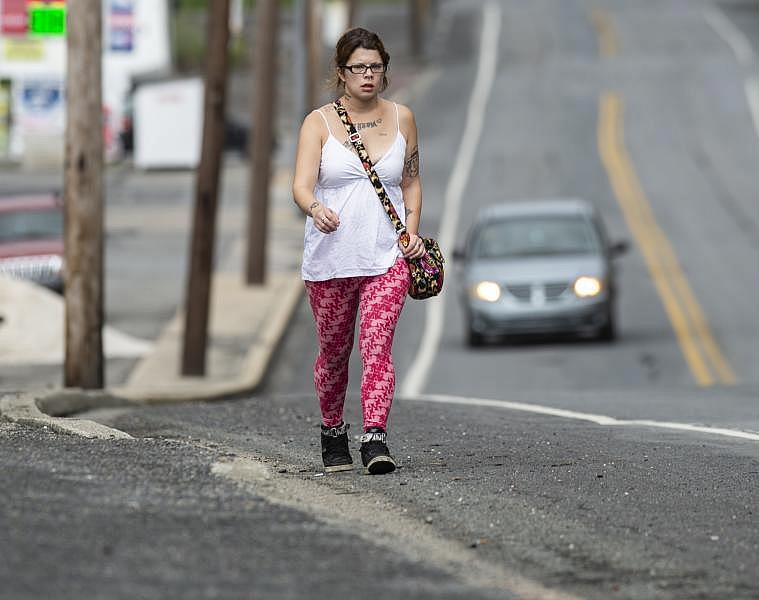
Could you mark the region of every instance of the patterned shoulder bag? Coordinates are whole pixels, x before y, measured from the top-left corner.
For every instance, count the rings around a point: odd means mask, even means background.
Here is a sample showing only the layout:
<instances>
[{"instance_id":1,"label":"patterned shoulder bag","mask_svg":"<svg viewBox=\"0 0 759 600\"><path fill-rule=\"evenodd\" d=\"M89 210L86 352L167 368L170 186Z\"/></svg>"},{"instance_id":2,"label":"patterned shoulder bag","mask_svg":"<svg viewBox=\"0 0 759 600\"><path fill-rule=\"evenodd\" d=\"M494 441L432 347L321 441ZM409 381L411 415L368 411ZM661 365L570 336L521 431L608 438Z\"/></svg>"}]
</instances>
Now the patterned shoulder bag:
<instances>
[{"instance_id":1,"label":"patterned shoulder bag","mask_svg":"<svg viewBox=\"0 0 759 600\"><path fill-rule=\"evenodd\" d=\"M444 278L444 258L436 240L432 238L422 238L426 251L423 257L416 259L407 259L411 275L408 292L413 299L425 299L438 295L442 289ZM337 99L333 105L345 127L350 140L357 152L363 166L385 211L388 215L399 236L400 243L405 247L410 243L410 237L404 225L398 215L377 174L360 137L345 108Z\"/></svg>"}]
</instances>

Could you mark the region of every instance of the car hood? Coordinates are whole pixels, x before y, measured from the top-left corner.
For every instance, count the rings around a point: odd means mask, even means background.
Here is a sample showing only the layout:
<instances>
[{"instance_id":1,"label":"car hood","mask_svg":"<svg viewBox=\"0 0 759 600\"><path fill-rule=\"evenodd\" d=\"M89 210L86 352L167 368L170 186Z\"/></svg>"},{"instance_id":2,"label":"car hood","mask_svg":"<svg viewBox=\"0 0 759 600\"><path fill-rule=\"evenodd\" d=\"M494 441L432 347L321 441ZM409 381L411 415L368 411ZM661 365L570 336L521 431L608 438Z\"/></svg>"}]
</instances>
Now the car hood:
<instances>
[{"instance_id":1,"label":"car hood","mask_svg":"<svg viewBox=\"0 0 759 600\"><path fill-rule=\"evenodd\" d=\"M53 255L63 255L64 249L64 244L62 239L56 238L54 239L47 239L13 242L0 242L0 259L30 256Z\"/></svg>"},{"instance_id":2,"label":"car hood","mask_svg":"<svg viewBox=\"0 0 759 600\"><path fill-rule=\"evenodd\" d=\"M608 270L603 257L596 255L574 255L570 256L532 257L514 259L501 259L473 260L466 265L466 278L469 283L484 280L514 283L557 282L570 282L583 275L605 278Z\"/></svg>"}]
</instances>

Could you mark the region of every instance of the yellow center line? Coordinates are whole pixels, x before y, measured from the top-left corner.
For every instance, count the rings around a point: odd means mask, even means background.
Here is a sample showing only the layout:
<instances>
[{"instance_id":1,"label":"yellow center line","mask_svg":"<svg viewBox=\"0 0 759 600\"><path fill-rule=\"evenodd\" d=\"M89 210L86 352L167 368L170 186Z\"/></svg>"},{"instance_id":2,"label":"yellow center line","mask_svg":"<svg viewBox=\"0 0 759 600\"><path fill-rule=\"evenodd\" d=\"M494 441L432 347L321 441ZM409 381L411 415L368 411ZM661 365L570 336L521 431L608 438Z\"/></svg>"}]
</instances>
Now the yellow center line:
<instances>
[{"instance_id":1,"label":"yellow center line","mask_svg":"<svg viewBox=\"0 0 759 600\"><path fill-rule=\"evenodd\" d=\"M612 21L607 12L602 9L596 8L591 11L591 20L597 32L599 43L599 52L602 58L610 58L618 55L618 40L614 30Z\"/></svg>"},{"instance_id":2,"label":"yellow center line","mask_svg":"<svg viewBox=\"0 0 759 600\"><path fill-rule=\"evenodd\" d=\"M621 98L616 93L606 93L601 96L599 116L598 135L599 152L627 224L642 252L645 262L675 333L682 352L697 383L703 387L715 384L715 375L721 383L734 384L737 378L714 338L705 316L681 268L673 247L656 221L650 204L646 197L624 144L623 105Z\"/></svg>"},{"instance_id":3,"label":"yellow center line","mask_svg":"<svg viewBox=\"0 0 759 600\"><path fill-rule=\"evenodd\" d=\"M737 382L737 377L720 348L712 333L705 315L681 269L676 269L671 272L675 288L690 317L698 337L705 352L722 383L733 385ZM671 261L677 261L671 245L664 235L660 234L662 238L660 244L662 251L671 255Z\"/></svg>"}]
</instances>

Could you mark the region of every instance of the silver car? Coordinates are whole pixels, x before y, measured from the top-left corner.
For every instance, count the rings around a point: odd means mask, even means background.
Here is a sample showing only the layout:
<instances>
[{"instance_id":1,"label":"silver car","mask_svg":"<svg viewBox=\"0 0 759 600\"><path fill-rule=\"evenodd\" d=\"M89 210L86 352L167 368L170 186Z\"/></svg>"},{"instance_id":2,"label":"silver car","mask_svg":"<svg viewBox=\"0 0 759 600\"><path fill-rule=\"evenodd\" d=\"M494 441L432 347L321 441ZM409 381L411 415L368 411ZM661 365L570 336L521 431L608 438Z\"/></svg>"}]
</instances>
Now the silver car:
<instances>
[{"instance_id":1,"label":"silver car","mask_svg":"<svg viewBox=\"0 0 759 600\"><path fill-rule=\"evenodd\" d=\"M598 213L589 202L577 199L557 199L510 203L491 206L480 211L468 235L464 249L455 252L454 257L463 263L463 284L462 295L468 343L473 346L481 345L489 335L577 333L610 341L615 338L615 302L617 293L613 258L627 250L626 241L610 245Z\"/></svg>"}]
</instances>

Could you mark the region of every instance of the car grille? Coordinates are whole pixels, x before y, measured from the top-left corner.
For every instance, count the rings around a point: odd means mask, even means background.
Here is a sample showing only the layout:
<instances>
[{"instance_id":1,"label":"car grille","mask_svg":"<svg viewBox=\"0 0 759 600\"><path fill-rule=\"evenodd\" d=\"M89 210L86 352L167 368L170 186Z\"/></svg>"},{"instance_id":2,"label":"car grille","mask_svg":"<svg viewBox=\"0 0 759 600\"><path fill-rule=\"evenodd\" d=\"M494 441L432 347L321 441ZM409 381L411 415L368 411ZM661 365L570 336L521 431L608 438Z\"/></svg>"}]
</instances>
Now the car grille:
<instances>
[{"instance_id":1,"label":"car grille","mask_svg":"<svg viewBox=\"0 0 759 600\"><path fill-rule=\"evenodd\" d=\"M547 300L555 300L565 292L569 287L569 283L561 282L556 283L549 283L545 284L545 296Z\"/></svg>"},{"instance_id":2,"label":"car grille","mask_svg":"<svg viewBox=\"0 0 759 600\"><path fill-rule=\"evenodd\" d=\"M533 294L538 295L541 291L546 302L556 301L569 289L570 284L566 282L553 282L544 284L509 284L503 287L515 298L521 302L529 302L533 299Z\"/></svg>"},{"instance_id":3,"label":"car grille","mask_svg":"<svg viewBox=\"0 0 759 600\"><path fill-rule=\"evenodd\" d=\"M528 284L521 284L519 285L507 285L505 286L509 293L513 296L519 300L527 302L529 301L531 296L532 286Z\"/></svg>"}]
</instances>

